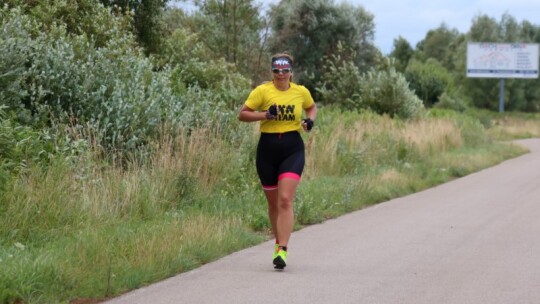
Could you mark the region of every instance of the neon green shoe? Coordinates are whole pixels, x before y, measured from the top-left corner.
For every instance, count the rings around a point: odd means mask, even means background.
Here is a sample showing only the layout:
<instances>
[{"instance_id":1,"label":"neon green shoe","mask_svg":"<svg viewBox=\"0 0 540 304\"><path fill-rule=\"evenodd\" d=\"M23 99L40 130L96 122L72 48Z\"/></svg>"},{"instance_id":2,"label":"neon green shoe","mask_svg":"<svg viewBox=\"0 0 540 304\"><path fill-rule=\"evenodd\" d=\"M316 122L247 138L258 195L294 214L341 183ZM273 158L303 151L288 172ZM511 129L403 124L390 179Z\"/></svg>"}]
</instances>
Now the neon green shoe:
<instances>
[{"instance_id":1,"label":"neon green shoe","mask_svg":"<svg viewBox=\"0 0 540 304\"><path fill-rule=\"evenodd\" d=\"M277 257L279 249L279 244L276 243L274 249L273 257L272 258L273 260Z\"/></svg>"},{"instance_id":2,"label":"neon green shoe","mask_svg":"<svg viewBox=\"0 0 540 304\"><path fill-rule=\"evenodd\" d=\"M274 255L276 255L274 259L273 260L274 268L277 269L281 270L285 268L286 267L287 255L287 251L283 250L280 248L279 248L277 253Z\"/></svg>"}]
</instances>

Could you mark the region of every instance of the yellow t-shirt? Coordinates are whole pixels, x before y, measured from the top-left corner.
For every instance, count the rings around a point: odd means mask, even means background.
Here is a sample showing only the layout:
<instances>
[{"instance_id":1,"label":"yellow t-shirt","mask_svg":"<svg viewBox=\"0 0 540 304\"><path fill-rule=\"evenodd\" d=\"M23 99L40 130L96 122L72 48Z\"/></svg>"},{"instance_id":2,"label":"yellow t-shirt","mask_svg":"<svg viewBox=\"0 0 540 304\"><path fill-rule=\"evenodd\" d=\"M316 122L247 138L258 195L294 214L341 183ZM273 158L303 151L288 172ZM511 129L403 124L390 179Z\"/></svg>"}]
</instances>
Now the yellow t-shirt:
<instances>
[{"instance_id":1,"label":"yellow t-shirt","mask_svg":"<svg viewBox=\"0 0 540 304\"><path fill-rule=\"evenodd\" d=\"M283 133L291 131L300 131L302 128L301 123L302 115L302 111L311 107L315 103L308 89L303 86L290 82L290 88L286 91L281 91L276 88L272 82L268 82L258 86L251 92L244 104L251 109L257 111L266 111L272 104L277 104L279 110L277 119L273 120L262 120L260 123L260 130L264 133Z\"/></svg>"}]
</instances>

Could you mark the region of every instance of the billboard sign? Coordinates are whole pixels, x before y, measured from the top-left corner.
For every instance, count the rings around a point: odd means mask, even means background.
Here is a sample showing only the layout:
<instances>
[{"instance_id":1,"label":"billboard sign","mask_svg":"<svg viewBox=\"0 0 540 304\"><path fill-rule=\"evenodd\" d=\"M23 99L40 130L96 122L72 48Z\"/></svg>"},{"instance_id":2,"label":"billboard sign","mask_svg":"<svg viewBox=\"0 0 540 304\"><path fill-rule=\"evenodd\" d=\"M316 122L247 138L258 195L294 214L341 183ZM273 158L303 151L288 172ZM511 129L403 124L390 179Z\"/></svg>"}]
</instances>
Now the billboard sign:
<instances>
[{"instance_id":1,"label":"billboard sign","mask_svg":"<svg viewBox=\"0 0 540 304\"><path fill-rule=\"evenodd\" d=\"M467 46L467 77L486 78L539 78L539 44L511 43L475 43L469 42Z\"/></svg>"}]
</instances>

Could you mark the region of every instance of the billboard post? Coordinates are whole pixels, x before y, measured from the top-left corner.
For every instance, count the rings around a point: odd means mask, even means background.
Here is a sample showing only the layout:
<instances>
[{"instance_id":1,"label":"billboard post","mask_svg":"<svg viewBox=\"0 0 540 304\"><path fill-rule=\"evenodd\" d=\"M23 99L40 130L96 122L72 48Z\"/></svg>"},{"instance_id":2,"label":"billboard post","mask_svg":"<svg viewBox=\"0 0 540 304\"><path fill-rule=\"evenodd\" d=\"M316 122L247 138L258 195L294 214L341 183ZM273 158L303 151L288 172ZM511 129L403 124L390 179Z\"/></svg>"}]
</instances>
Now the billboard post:
<instances>
[{"instance_id":1,"label":"billboard post","mask_svg":"<svg viewBox=\"0 0 540 304\"><path fill-rule=\"evenodd\" d=\"M499 112L504 112L504 84L505 82L504 78L501 78L500 81L499 99Z\"/></svg>"},{"instance_id":2,"label":"billboard post","mask_svg":"<svg viewBox=\"0 0 540 304\"><path fill-rule=\"evenodd\" d=\"M499 112L504 112L504 78L534 79L539 77L539 44L511 43L479 43L469 42L467 46L467 77L472 78L500 78Z\"/></svg>"}]
</instances>

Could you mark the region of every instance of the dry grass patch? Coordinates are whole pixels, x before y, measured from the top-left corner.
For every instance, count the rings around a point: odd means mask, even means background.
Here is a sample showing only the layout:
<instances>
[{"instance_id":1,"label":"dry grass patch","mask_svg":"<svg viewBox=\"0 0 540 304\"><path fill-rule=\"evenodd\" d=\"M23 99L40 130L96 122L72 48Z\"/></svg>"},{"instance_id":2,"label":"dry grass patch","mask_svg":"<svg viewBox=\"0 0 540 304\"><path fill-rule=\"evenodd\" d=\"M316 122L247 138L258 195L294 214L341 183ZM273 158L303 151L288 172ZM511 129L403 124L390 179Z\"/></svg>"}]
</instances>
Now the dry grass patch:
<instances>
[{"instance_id":1,"label":"dry grass patch","mask_svg":"<svg viewBox=\"0 0 540 304\"><path fill-rule=\"evenodd\" d=\"M398 183L402 181L407 179L407 176L399 172L395 169L390 169L384 171L375 178L375 184L379 183Z\"/></svg>"},{"instance_id":2,"label":"dry grass patch","mask_svg":"<svg viewBox=\"0 0 540 304\"><path fill-rule=\"evenodd\" d=\"M502 140L523 138L540 137L540 119L526 119L508 116L506 116L501 118L495 119L493 125L489 130L489 134L494 138L498 140Z\"/></svg>"},{"instance_id":3,"label":"dry grass patch","mask_svg":"<svg viewBox=\"0 0 540 304\"><path fill-rule=\"evenodd\" d=\"M433 152L443 152L463 145L463 140L459 129L454 121L446 119L430 119L428 120L421 120L405 123L402 128L397 129L398 134L397 135L407 142L407 144L417 150L422 155L429 154Z\"/></svg>"}]
</instances>

